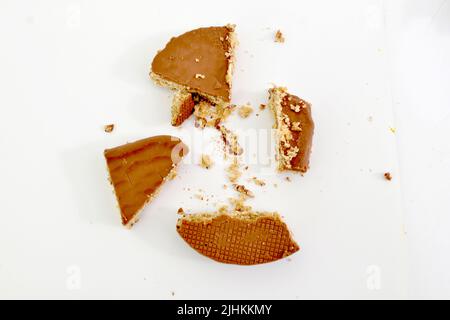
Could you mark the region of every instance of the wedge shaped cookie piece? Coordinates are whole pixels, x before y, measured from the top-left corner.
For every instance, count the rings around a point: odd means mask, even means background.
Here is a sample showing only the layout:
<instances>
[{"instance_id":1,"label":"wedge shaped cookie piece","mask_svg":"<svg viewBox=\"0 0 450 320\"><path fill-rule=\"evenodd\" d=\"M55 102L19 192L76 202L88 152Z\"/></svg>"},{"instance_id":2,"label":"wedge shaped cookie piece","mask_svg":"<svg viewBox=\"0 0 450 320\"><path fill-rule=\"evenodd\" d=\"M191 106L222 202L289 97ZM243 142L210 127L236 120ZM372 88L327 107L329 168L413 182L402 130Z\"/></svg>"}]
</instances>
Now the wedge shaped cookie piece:
<instances>
[{"instance_id":1,"label":"wedge shaped cookie piece","mask_svg":"<svg viewBox=\"0 0 450 320\"><path fill-rule=\"evenodd\" d=\"M289 94L286 88L280 87L276 87L269 90L269 106L273 113L275 121L277 155L278 169L281 171L288 170L306 172L309 168L309 162L312 145L312 141L314 130L314 124L311 113L311 104L294 95Z\"/></svg>"},{"instance_id":2,"label":"wedge shaped cookie piece","mask_svg":"<svg viewBox=\"0 0 450 320\"><path fill-rule=\"evenodd\" d=\"M219 262L242 265L252 265L272 262L291 255L299 250L299 246L292 238L286 225L277 213L238 212L231 214L220 213L185 215L178 220L177 230L181 237L194 249L201 254Z\"/></svg>"},{"instance_id":3,"label":"wedge shaped cookie piece","mask_svg":"<svg viewBox=\"0 0 450 320\"><path fill-rule=\"evenodd\" d=\"M185 93L191 93L196 95L197 100L206 100L214 105L229 104L231 96L231 83L234 66L234 49L236 45L234 26L228 25L226 26L201 28L190 31L171 39L163 50L159 51L153 60L150 75L157 84L175 90L177 96L174 99L172 109L172 125L180 125L187 117L186 108L180 108L185 101L191 101Z\"/></svg>"},{"instance_id":4,"label":"wedge shaped cookie piece","mask_svg":"<svg viewBox=\"0 0 450 320\"><path fill-rule=\"evenodd\" d=\"M187 91L183 90L176 92L173 98L172 107L172 125L176 127L180 125L191 116L194 111L195 103L193 95Z\"/></svg>"},{"instance_id":5,"label":"wedge shaped cookie piece","mask_svg":"<svg viewBox=\"0 0 450 320\"><path fill-rule=\"evenodd\" d=\"M196 29L185 33L177 37L171 39L164 49L159 52L154 58L152 64L151 77L159 84L177 90L185 90L197 93L204 96L214 103L225 102L230 102L231 77L233 69L234 49L236 41L234 35L234 26L228 25L220 27L209 27Z\"/></svg>"},{"instance_id":6,"label":"wedge shaped cookie piece","mask_svg":"<svg viewBox=\"0 0 450 320\"><path fill-rule=\"evenodd\" d=\"M110 181L114 188L115 193L120 209L123 225L130 227L138 220L139 214L143 207L153 199L164 182L172 176L175 172L176 167L181 160L188 152L188 148L179 138L168 136L155 136L111 149L105 150L104 155L105 156L110 177Z\"/></svg>"}]
</instances>

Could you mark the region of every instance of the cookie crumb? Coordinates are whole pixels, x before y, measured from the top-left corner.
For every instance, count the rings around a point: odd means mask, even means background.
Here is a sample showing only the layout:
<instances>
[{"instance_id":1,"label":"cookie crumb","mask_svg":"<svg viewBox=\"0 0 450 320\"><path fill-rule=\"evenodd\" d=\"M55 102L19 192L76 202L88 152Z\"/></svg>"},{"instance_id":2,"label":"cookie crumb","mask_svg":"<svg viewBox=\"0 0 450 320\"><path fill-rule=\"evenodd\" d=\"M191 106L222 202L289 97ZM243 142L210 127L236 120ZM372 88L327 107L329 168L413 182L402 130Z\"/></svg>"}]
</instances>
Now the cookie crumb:
<instances>
[{"instance_id":1,"label":"cookie crumb","mask_svg":"<svg viewBox=\"0 0 450 320\"><path fill-rule=\"evenodd\" d=\"M228 152L233 155L242 155L243 151L238 142L237 134L236 136L232 131L228 129L223 126L218 126L217 128L221 133L224 144L225 150L228 149Z\"/></svg>"},{"instance_id":2,"label":"cookie crumb","mask_svg":"<svg viewBox=\"0 0 450 320\"><path fill-rule=\"evenodd\" d=\"M254 183L259 186L264 186L267 184L264 181L259 179L255 177L251 178L251 181Z\"/></svg>"},{"instance_id":3,"label":"cookie crumb","mask_svg":"<svg viewBox=\"0 0 450 320\"><path fill-rule=\"evenodd\" d=\"M171 172L167 175L167 179L170 180L174 180L177 176L177 171L174 169L171 170L173 171L169 171Z\"/></svg>"},{"instance_id":4,"label":"cookie crumb","mask_svg":"<svg viewBox=\"0 0 450 320\"><path fill-rule=\"evenodd\" d=\"M392 133L395 134L396 132L396 128L392 127L389 128Z\"/></svg>"},{"instance_id":5,"label":"cookie crumb","mask_svg":"<svg viewBox=\"0 0 450 320\"><path fill-rule=\"evenodd\" d=\"M196 64L197 63L200 61L197 57L195 60Z\"/></svg>"},{"instance_id":6,"label":"cookie crumb","mask_svg":"<svg viewBox=\"0 0 450 320\"><path fill-rule=\"evenodd\" d=\"M249 197L253 198L254 196L253 192L252 192L243 185L239 185L235 184L233 185L235 189L235 190L244 195L248 197Z\"/></svg>"},{"instance_id":7,"label":"cookie crumb","mask_svg":"<svg viewBox=\"0 0 450 320\"><path fill-rule=\"evenodd\" d=\"M265 110L267 106L264 104L260 104L259 109L261 110Z\"/></svg>"},{"instance_id":8,"label":"cookie crumb","mask_svg":"<svg viewBox=\"0 0 450 320\"><path fill-rule=\"evenodd\" d=\"M104 130L106 133L110 133L114 130L115 126L114 124L111 124L104 126Z\"/></svg>"},{"instance_id":9,"label":"cookie crumb","mask_svg":"<svg viewBox=\"0 0 450 320\"><path fill-rule=\"evenodd\" d=\"M252 106L248 103L247 104L240 107L238 111L239 114L241 118L245 118L249 117L253 110Z\"/></svg>"},{"instance_id":10,"label":"cookie crumb","mask_svg":"<svg viewBox=\"0 0 450 320\"><path fill-rule=\"evenodd\" d=\"M384 178L389 181L393 180L392 179L392 176L390 172L386 172L385 174L384 172Z\"/></svg>"},{"instance_id":11,"label":"cookie crumb","mask_svg":"<svg viewBox=\"0 0 450 320\"><path fill-rule=\"evenodd\" d=\"M290 177L286 176L288 177L285 177L285 180L289 182L291 182L292 181Z\"/></svg>"},{"instance_id":12,"label":"cookie crumb","mask_svg":"<svg viewBox=\"0 0 450 320\"><path fill-rule=\"evenodd\" d=\"M212 159L211 159L209 155L202 154L204 155L201 156L200 165L201 167L206 169L210 169L213 165L214 164Z\"/></svg>"},{"instance_id":13,"label":"cookie crumb","mask_svg":"<svg viewBox=\"0 0 450 320\"><path fill-rule=\"evenodd\" d=\"M194 114L196 118L195 122L195 126L198 127L203 128L207 126L210 127L217 127L228 118L235 109L235 105L215 105L215 106L210 103L206 101L201 101L195 105L195 109Z\"/></svg>"},{"instance_id":14,"label":"cookie crumb","mask_svg":"<svg viewBox=\"0 0 450 320\"><path fill-rule=\"evenodd\" d=\"M285 41L285 39L283 33L279 30L278 29L275 35L275 42L280 43L284 43Z\"/></svg>"},{"instance_id":15,"label":"cookie crumb","mask_svg":"<svg viewBox=\"0 0 450 320\"><path fill-rule=\"evenodd\" d=\"M196 199L197 198L199 200L203 201L204 200L204 196L200 194L196 194L194 195Z\"/></svg>"},{"instance_id":16,"label":"cookie crumb","mask_svg":"<svg viewBox=\"0 0 450 320\"><path fill-rule=\"evenodd\" d=\"M207 77L205 75L201 74L195 74L195 78L198 79L204 79Z\"/></svg>"},{"instance_id":17,"label":"cookie crumb","mask_svg":"<svg viewBox=\"0 0 450 320\"><path fill-rule=\"evenodd\" d=\"M227 214L229 211L229 209L227 205L222 205L222 206L218 208L218 212L221 214Z\"/></svg>"},{"instance_id":18,"label":"cookie crumb","mask_svg":"<svg viewBox=\"0 0 450 320\"><path fill-rule=\"evenodd\" d=\"M177 212L177 214L182 215L186 214L185 213L183 209L184 208L179 208Z\"/></svg>"},{"instance_id":19,"label":"cookie crumb","mask_svg":"<svg viewBox=\"0 0 450 320\"><path fill-rule=\"evenodd\" d=\"M228 178L231 183L236 183L237 181L241 176L242 175L240 171L239 172L240 165L237 158L234 158L233 161L227 170L228 172Z\"/></svg>"},{"instance_id":20,"label":"cookie crumb","mask_svg":"<svg viewBox=\"0 0 450 320\"><path fill-rule=\"evenodd\" d=\"M230 198L229 201L233 204L234 208L235 211L244 212L248 212L252 210L252 208L251 206L247 206L245 205L245 201L247 197L246 195L240 194L240 195L238 199L234 198Z\"/></svg>"}]
</instances>

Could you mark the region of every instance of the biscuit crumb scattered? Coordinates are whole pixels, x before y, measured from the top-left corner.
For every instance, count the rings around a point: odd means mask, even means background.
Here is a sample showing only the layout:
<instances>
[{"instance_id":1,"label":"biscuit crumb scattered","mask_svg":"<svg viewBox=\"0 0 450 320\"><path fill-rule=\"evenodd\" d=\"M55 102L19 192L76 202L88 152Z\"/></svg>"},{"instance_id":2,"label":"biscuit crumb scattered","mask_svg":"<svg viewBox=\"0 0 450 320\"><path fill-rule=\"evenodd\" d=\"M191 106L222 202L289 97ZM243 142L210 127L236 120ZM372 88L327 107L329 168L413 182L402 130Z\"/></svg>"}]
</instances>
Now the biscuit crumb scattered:
<instances>
[{"instance_id":1,"label":"biscuit crumb scattered","mask_svg":"<svg viewBox=\"0 0 450 320\"><path fill-rule=\"evenodd\" d=\"M196 118L196 122L195 123L196 127L200 127L203 128L207 126L212 127L217 127L228 118L235 109L235 105L212 105L205 101L201 101L195 105L195 109L194 114Z\"/></svg>"},{"instance_id":2,"label":"biscuit crumb scattered","mask_svg":"<svg viewBox=\"0 0 450 320\"><path fill-rule=\"evenodd\" d=\"M201 74L195 74L195 78L198 79L205 79L206 78L205 75Z\"/></svg>"},{"instance_id":3,"label":"biscuit crumb scattered","mask_svg":"<svg viewBox=\"0 0 450 320\"><path fill-rule=\"evenodd\" d=\"M285 39L283 33L279 30L278 30L275 35L275 42L280 43L284 43L285 41Z\"/></svg>"},{"instance_id":4,"label":"biscuit crumb scattered","mask_svg":"<svg viewBox=\"0 0 450 320\"><path fill-rule=\"evenodd\" d=\"M224 184L223 187L223 189L227 189L228 188L226 184Z\"/></svg>"},{"instance_id":5,"label":"biscuit crumb scattered","mask_svg":"<svg viewBox=\"0 0 450 320\"><path fill-rule=\"evenodd\" d=\"M234 198L230 198L229 201L233 204L235 212L236 211L243 212L247 212L252 211L252 207L251 206L247 206L245 205L246 195L240 194L240 195L238 199Z\"/></svg>"},{"instance_id":6,"label":"biscuit crumb scattered","mask_svg":"<svg viewBox=\"0 0 450 320\"><path fill-rule=\"evenodd\" d=\"M264 181L259 179L255 177L251 178L251 181L254 183L259 186L264 186L267 184Z\"/></svg>"},{"instance_id":7,"label":"biscuit crumb scattered","mask_svg":"<svg viewBox=\"0 0 450 320\"><path fill-rule=\"evenodd\" d=\"M260 104L259 109L261 110L265 110L267 106L264 104Z\"/></svg>"},{"instance_id":8,"label":"biscuit crumb scattered","mask_svg":"<svg viewBox=\"0 0 450 320\"><path fill-rule=\"evenodd\" d=\"M253 110L252 106L248 103L249 104L244 105L239 108L238 112L241 118L245 118L249 117Z\"/></svg>"},{"instance_id":9,"label":"biscuit crumb scattered","mask_svg":"<svg viewBox=\"0 0 450 320\"><path fill-rule=\"evenodd\" d=\"M234 185L235 190L244 195L248 197L249 197L253 198L254 196L253 192L248 189L243 185L234 184L233 187Z\"/></svg>"},{"instance_id":10,"label":"biscuit crumb scattered","mask_svg":"<svg viewBox=\"0 0 450 320\"><path fill-rule=\"evenodd\" d=\"M392 176L390 172L386 172L385 174L384 172L384 178L389 181L393 180L392 179Z\"/></svg>"},{"instance_id":11,"label":"biscuit crumb scattered","mask_svg":"<svg viewBox=\"0 0 450 320\"><path fill-rule=\"evenodd\" d=\"M389 128L391 132L395 134L396 132L396 128L392 127Z\"/></svg>"},{"instance_id":12,"label":"biscuit crumb scattered","mask_svg":"<svg viewBox=\"0 0 450 320\"><path fill-rule=\"evenodd\" d=\"M170 180L174 180L177 176L177 171L174 169L172 169L167 176L167 179Z\"/></svg>"},{"instance_id":13,"label":"biscuit crumb scattered","mask_svg":"<svg viewBox=\"0 0 450 320\"><path fill-rule=\"evenodd\" d=\"M285 179L286 181L291 182L291 178L287 176Z\"/></svg>"},{"instance_id":14,"label":"biscuit crumb scattered","mask_svg":"<svg viewBox=\"0 0 450 320\"><path fill-rule=\"evenodd\" d=\"M183 209L184 208L179 208L177 212L179 215L184 215L185 213Z\"/></svg>"},{"instance_id":15,"label":"biscuit crumb scattered","mask_svg":"<svg viewBox=\"0 0 450 320\"><path fill-rule=\"evenodd\" d=\"M211 159L209 155L202 154L204 155L201 156L200 165L201 167L206 169L210 169L213 165L214 164L212 159Z\"/></svg>"},{"instance_id":16,"label":"biscuit crumb scattered","mask_svg":"<svg viewBox=\"0 0 450 320\"><path fill-rule=\"evenodd\" d=\"M114 129L115 125L114 124L111 124L104 126L104 131L107 133L111 133Z\"/></svg>"},{"instance_id":17,"label":"biscuit crumb scattered","mask_svg":"<svg viewBox=\"0 0 450 320\"><path fill-rule=\"evenodd\" d=\"M199 194L195 194L195 196L194 194L195 198L199 199L199 200L203 201L204 199L203 195Z\"/></svg>"},{"instance_id":18,"label":"biscuit crumb scattered","mask_svg":"<svg viewBox=\"0 0 450 320\"><path fill-rule=\"evenodd\" d=\"M237 181L241 176L242 175L240 171L239 172L240 165L237 158L234 158L233 161L227 170L228 172L228 177L230 182L232 183L236 183Z\"/></svg>"},{"instance_id":19,"label":"biscuit crumb scattered","mask_svg":"<svg viewBox=\"0 0 450 320\"><path fill-rule=\"evenodd\" d=\"M197 63L200 61L197 57L195 60L196 64Z\"/></svg>"},{"instance_id":20,"label":"biscuit crumb scattered","mask_svg":"<svg viewBox=\"0 0 450 320\"><path fill-rule=\"evenodd\" d=\"M229 211L229 209L227 205L222 205L224 206L219 207L218 212L221 214L227 214Z\"/></svg>"},{"instance_id":21,"label":"biscuit crumb scattered","mask_svg":"<svg viewBox=\"0 0 450 320\"><path fill-rule=\"evenodd\" d=\"M236 155L240 155L243 153L243 149L239 145L237 136L232 132L228 129L223 126L218 126L218 130L220 131L222 135L222 139L224 143L225 149L227 149L230 154Z\"/></svg>"}]
</instances>

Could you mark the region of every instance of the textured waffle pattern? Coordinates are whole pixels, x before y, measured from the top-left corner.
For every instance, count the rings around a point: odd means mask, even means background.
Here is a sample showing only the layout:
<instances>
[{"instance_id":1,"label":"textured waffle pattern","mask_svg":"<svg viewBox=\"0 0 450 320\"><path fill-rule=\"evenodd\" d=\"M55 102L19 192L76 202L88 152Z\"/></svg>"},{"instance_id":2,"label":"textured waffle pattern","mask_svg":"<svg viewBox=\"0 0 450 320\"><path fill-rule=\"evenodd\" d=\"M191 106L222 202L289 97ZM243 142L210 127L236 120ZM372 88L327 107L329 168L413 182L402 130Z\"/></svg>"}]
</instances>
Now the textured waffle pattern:
<instances>
[{"instance_id":1,"label":"textured waffle pattern","mask_svg":"<svg viewBox=\"0 0 450 320\"><path fill-rule=\"evenodd\" d=\"M191 116L194 111L195 103L191 93L177 93L174 98L172 109L172 126L179 126L187 119Z\"/></svg>"},{"instance_id":2,"label":"textured waffle pattern","mask_svg":"<svg viewBox=\"0 0 450 320\"><path fill-rule=\"evenodd\" d=\"M290 255L299 250L298 246L292 239L286 225L279 218L271 216L263 216L253 219L244 219L227 215L221 215L207 221L191 221L183 217L177 227L179 233L188 244L201 254L220 262L233 264L246 265L260 264L274 261Z\"/></svg>"}]
</instances>

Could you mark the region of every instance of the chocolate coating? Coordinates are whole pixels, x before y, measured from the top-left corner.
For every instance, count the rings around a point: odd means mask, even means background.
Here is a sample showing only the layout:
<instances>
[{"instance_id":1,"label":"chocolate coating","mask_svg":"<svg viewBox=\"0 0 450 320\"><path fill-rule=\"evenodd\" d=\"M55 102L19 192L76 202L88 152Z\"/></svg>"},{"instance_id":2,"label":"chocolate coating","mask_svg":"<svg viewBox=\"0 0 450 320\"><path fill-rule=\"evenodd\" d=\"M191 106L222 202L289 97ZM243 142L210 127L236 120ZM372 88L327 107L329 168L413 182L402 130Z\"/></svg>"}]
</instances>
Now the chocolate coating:
<instances>
[{"instance_id":1,"label":"chocolate coating","mask_svg":"<svg viewBox=\"0 0 450 320\"><path fill-rule=\"evenodd\" d=\"M182 157L188 153L188 149L179 138L168 136L155 136L111 149L105 150L104 154L109 171L111 182L114 188L121 212L122 222L125 225L133 221L136 216L143 207L152 197L165 180L176 164L180 162Z\"/></svg>"},{"instance_id":2,"label":"chocolate coating","mask_svg":"<svg viewBox=\"0 0 450 320\"><path fill-rule=\"evenodd\" d=\"M227 80L227 74L229 66L229 56L230 44L227 40L232 30L227 26L222 27L210 27L193 30L171 39L164 49L159 52L155 57L152 63L152 72L164 79L189 88L205 94L220 98L226 102L230 102L230 86Z\"/></svg>"}]
</instances>

